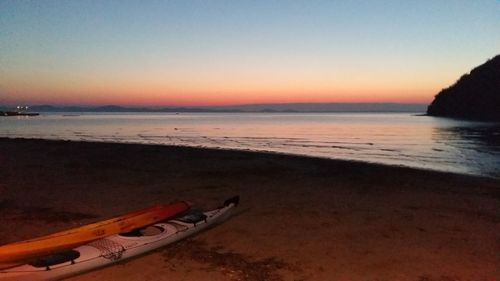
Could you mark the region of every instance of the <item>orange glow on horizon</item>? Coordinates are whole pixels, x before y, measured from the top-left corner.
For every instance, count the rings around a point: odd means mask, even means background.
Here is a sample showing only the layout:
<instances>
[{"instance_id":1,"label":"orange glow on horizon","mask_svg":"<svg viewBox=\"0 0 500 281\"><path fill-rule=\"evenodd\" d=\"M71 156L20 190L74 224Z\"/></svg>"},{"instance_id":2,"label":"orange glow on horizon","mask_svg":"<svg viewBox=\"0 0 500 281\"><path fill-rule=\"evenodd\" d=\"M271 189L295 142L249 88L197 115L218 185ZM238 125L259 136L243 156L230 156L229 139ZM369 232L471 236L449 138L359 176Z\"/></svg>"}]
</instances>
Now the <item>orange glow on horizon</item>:
<instances>
[{"instance_id":1,"label":"orange glow on horizon","mask_svg":"<svg viewBox=\"0 0 500 281\"><path fill-rule=\"evenodd\" d=\"M288 69L280 65L267 68L254 66L240 69L214 68L199 69L195 71L190 67L184 66L172 71L166 68L152 69L138 74L137 69L128 67L111 72L102 69L88 70L78 70L62 75L58 72L43 71L34 69L26 72L13 72L5 77L6 82L0 88L5 97L0 97L0 104L8 103L70 105L102 105L111 104L129 106L208 106L274 103L429 103L441 88L448 83L442 81L456 79L449 74L439 76L431 73L421 77L418 73L387 73L383 71L358 72L358 68L346 69L340 71L324 69L320 70L292 67Z\"/></svg>"},{"instance_id":2,"label":"orange glow on horizon","mask_svg":"<svg viewBox=\"0 0 500 281\"><path fill-rule=\"evenodd\" d=\"M328 79L315 79L311 78L302 80L279 78L258 79L252 82L242 79L214 80L198 79L173 82L156 76L140 77L120 77L113 79L103 79L97 76L86 79L72 79L62 80L55 77L24 77L24 79L10 79L9 87L2 92L7 93L6 97L0 99L0 104L7 103L69 105L105 105L110 104L128 106L207 106L276 103L430 103L440 89L436 82L431 81L423 88L408 82L384 81L378 77L363 81L332 81L327 83Z\"/></svg>"},{"instance_id":3,"label":"orange glow on horizon","mask_svg":"<svg viewBox=\"0 0 500 281\"><path fill-rule=\"evenodd\" d=\"M120 93L98 92L84 94L79 91L67 92L63 95L55 93L48 95L38 95L34 98L24 98L19 94L16 98L0 100L0 103L20 103L33 105L38 104L69 105L110 105L108 104L127 106L215 106L271 103L275 104L288 103L422 103L426 104L432 101L436 91L420 91L398 90L388 91L380 90L371 92L339 91L330 93L278 91L268 92L251 92L247 91L231 92L215 92L211 93L201 92L151 93L143 92L139 94L133 91L121 91Z\"/></svg>"}]
</instances>

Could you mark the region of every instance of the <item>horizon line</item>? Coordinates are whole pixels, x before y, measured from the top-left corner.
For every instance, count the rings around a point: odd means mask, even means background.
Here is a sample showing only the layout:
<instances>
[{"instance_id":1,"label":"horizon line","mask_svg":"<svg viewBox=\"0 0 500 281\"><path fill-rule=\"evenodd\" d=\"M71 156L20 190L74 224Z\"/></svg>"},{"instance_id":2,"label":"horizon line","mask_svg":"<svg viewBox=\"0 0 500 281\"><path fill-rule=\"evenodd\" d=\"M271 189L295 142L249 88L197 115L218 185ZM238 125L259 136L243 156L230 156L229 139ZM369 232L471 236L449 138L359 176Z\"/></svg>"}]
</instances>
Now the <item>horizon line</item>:
<instances>
[{"instance_id":1,"label":"horizon line","mask_svg":"<svg viewBox=\"0 0 500 281\"><path fill-rule=\"evenodd\" d=\"M164 105L150 105L109 103L95 104L87 104L83 103L79 104L67 103L69 104L49 103L37 103L33 104L25 103L4 103L0 104L1 107L10 106L24 106L33 107L42 106L65 107L106 107L110 106L128 108L126 107L139 108L165 108L172 107L177 108L181 107L186 108L197 108L220 107L232 107L255 106L263 106L270 105L274 106L287 105L427 105L430 103L418 102L272 102L270 103L261 103L223 104L201 105L178 104Z\"/></svg>"}]
</instances>

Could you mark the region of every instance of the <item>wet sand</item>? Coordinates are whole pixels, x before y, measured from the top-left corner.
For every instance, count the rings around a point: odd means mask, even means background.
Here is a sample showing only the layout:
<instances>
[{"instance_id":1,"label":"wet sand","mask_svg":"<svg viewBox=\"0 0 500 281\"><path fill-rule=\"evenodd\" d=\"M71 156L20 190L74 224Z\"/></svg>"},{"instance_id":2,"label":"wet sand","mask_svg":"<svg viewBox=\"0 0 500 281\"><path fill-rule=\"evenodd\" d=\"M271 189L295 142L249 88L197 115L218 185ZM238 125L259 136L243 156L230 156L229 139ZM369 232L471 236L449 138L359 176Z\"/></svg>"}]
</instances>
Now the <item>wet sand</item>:
<instances>
[{"instance_id":1,"label":"wet sand","mask_svg":"<svg viewBox=\"0 0 500 281\"><path fill-rule=\"evenodd\" d=\"M188 200L203 208L213 207L232 195L241 194L241 203L236 214L225 223L182 242L166 247L147 255L68 279L76 281L97 280L276 280L403 280L428 281L499 280L500 248L500 181L469 176L363 163L251 152L161 146L11 139L0 139L0 244L33 237L102 219L155 204L177 200Z\"/></svg>"}]
</instances>

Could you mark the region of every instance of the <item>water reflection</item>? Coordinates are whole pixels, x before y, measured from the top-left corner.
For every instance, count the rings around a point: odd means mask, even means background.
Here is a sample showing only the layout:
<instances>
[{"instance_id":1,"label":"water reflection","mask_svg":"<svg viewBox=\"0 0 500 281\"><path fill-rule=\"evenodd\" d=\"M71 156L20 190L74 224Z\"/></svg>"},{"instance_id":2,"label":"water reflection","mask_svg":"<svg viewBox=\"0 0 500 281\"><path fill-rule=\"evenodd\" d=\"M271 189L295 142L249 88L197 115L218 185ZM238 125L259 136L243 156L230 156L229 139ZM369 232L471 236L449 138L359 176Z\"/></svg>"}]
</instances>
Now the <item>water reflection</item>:
<instances>
[{"instance_id":1,"label":"water reflection","mask_svg":"<svg viewBox=\"0 0 500 281\"><path fill-rule=\"evenodd\" d=\"M481 123L466 122L460 126L438 126L434 128L433 139L435 143L434 150L452 154L450 158L455 160L453 165L464 167L466 172L485 175L493 177L500 178L500 124L489 124Z\"/></svg>"},{"instance_id":2,"label":"water reflection","mask_svg":"<svg viewBox=\"0 0 500 281\"><path fill-rule=\"evenodd\" d=\"M500 124L493 125L424 116L417 117L410 114L398 113L326 113L322 114L290 113L209 113L183 114L95 114L85 113L77 116L67 116L67 114L47 114L31 119L0 119L0 136L114 142L126 142L207 147L280 152L332 158L364 161L486 176L500 178Z\"/></svg>"}]
</instances>

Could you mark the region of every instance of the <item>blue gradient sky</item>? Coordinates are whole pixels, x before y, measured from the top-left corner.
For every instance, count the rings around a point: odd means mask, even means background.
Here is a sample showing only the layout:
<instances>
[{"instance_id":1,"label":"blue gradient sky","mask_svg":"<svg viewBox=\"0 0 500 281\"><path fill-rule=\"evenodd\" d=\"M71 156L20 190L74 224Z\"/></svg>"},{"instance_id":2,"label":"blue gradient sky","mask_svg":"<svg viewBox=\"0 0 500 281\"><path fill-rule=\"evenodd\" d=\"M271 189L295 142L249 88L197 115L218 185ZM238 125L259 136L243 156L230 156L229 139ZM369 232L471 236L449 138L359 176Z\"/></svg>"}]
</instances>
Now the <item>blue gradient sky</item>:
<instances>
[{"instance_id":1,"label":"blue gradient sky","mask_svg":"<svg viewBox=\"0 0 500 281\"><path fill-rule=\"evenodd\" d=\"M500 53L500 1L450 1L0 1L0 103L55 104L191 105L283 102L429 102L440 89L448 86L473 67Z\"/></svg>"}]
</instances>

